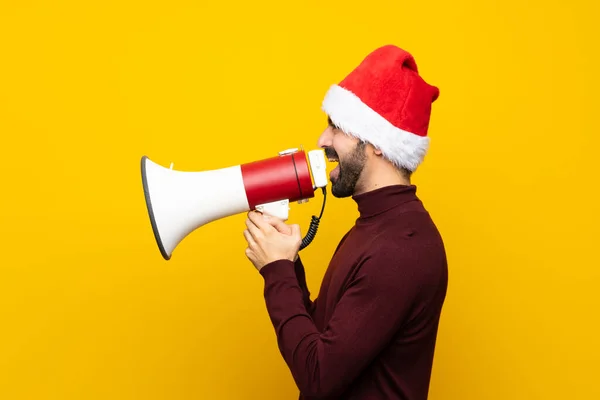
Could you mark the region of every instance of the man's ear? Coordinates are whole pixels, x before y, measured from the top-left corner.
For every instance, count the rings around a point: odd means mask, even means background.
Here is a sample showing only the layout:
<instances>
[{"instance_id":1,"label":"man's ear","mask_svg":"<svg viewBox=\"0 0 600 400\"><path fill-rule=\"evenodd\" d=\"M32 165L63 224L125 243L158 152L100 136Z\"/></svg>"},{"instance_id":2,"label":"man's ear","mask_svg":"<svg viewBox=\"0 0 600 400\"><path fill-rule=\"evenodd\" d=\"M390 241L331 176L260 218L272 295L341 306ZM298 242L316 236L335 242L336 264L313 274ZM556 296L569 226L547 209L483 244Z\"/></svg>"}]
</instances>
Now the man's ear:
<instances>
[{"instance_id":1,"label":"man's ear","mask_svg":"<svg viewBox=\"0 0 600 400\"><path fill-rule=\"evenodd\" d=\"M380 150L372 144L368 142L365 142L367 146L367 151L372 154L376 157L382 157L383 155L382 151Z\"/></svg>"},{"instance_id":2,"label":"man's ear","mask_svg":"<svg viewBox=\"0 0 600 400\"><path fill-rule=\"evenodd\" d=\"M382 155L382 151L375 147L373 144L366 142L368 151L370 152L377 157L381 157Z\"/></svg>"}]
</instances>

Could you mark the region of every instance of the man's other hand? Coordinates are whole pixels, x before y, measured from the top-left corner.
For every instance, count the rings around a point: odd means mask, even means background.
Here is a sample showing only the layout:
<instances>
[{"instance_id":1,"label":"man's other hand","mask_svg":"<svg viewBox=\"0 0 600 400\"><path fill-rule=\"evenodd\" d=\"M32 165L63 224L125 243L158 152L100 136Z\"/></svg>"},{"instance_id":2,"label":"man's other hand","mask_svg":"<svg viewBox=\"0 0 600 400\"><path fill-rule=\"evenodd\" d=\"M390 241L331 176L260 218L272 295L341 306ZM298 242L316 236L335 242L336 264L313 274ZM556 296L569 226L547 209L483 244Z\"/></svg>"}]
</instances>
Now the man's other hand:
<instances>
[{"instance_id":1,"label":"man's other hand","mask_svg":"<svg viewBox=\"0 0 600 400\"><path fill-rule=\"evenodd\" d=\"M292 261L296 260L302 240L299 224L288 225L280 219L271 216L267 216L255 211L250 211L246 223L247 229L243 232L248 245L245 252L247 257L259 271L266 265L274 261L285 259Z\"/></svg>"}]
</instances>

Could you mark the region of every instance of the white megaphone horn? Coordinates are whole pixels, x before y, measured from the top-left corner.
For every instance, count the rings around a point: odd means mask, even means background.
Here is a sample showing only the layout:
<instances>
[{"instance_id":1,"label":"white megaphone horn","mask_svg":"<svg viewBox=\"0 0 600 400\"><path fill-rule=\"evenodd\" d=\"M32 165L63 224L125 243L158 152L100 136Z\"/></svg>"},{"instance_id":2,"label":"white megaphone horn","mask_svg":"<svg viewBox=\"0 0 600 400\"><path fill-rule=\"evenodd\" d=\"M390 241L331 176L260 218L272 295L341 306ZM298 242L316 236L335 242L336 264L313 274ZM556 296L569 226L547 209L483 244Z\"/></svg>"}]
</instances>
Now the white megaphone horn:
<instances>
[{"instance_id":1,"label":"white megaphone horn","mask_svg":"<svg viewBox=\"0 0 600 400\"><path fill-rule=\"evenodd\" d=\"M290 149L281 152L275 157L215 170L193 172L174 170L172 163L169 169L158 165L144 155L141 160L141 174L146 205L155 239L161 254L165 260L170 260L173 251L182 240L194 230L212 221L239 213L255 210L287 220L290 202L304 202L313 197L316 189L321 188L323 192L323 206L320 217L313 216L310 227L302 242L301 249L305 248L314 238L324 208L327 182L325 154L323 150L313 150L306 153L302 150Z\"/></svg>"}]
</instances>

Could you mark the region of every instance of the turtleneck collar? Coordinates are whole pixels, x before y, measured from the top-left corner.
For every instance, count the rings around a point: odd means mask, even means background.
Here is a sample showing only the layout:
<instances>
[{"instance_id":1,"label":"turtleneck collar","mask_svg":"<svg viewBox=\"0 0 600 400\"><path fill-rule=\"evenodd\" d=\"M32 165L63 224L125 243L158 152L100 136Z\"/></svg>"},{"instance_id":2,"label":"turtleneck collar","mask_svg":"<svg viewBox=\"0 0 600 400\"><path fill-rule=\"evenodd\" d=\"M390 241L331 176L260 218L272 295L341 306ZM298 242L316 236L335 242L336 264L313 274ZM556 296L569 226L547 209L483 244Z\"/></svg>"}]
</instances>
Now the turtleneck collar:
<instances>
[{"instance_id":1,"label":"turtleneck collar","mask_svg":"<svg viewBox=\"0 0 600 400\"><path fill-rule=\"evenodd\" d=\"M393 185L371 190L371 191L352 196L352 198L357 204L360 215L359 219L363 219L372 217L407 202L417 200L415 185Z\"/></svg>"}]
</instances>

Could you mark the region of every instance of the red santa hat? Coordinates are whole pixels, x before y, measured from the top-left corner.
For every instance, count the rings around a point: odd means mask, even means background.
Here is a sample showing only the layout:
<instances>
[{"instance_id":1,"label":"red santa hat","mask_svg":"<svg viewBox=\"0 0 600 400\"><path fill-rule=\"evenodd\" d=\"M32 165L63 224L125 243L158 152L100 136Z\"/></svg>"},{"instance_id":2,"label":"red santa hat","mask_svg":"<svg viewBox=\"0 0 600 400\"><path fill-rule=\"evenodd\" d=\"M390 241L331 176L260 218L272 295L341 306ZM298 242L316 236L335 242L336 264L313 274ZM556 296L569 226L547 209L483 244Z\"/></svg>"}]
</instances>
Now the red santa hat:
<instances>
[{"instance_id":1,"label":"red santa hat","mask_svg":"<svg viewBox=\"0 0 600 400\"><path fill-rule=\"evenodd\" d=\"M419 75L416 63L412 55L406 51L393 45L387 45L373 51L347 76L338 84L332 85L324 97L322 108L336 126L348 134L371 144L382 151L383 155L397 166L414 171L423 160L429 145L428 129L432 104L439 96L439 89L425 82Z\"/></svg>"}]
</instances>

